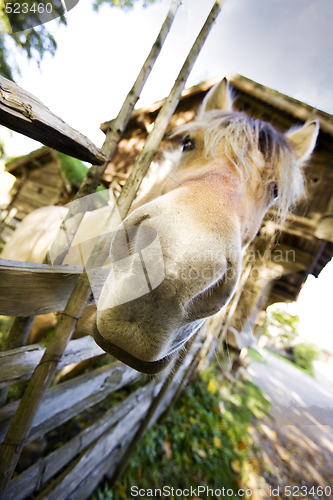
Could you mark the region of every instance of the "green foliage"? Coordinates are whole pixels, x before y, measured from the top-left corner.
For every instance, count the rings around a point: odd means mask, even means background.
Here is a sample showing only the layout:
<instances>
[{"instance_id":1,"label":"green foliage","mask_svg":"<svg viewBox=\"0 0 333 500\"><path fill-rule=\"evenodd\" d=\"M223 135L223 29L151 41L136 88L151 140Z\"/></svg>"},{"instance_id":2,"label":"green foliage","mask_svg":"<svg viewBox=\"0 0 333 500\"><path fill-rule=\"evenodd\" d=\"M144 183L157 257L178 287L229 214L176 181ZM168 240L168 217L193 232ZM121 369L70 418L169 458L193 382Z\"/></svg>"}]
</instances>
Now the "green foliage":
<instances>
[{"instance_id":1,"label":"green foliage","mask_svg":"<svg viewBox=\"0 0 333 500\"><path fill-rule=\"evenodd\" d=\"M287 349L293 340L297 337L297 330L299 322L299 317L296 315L292 315L281 309L276 308L272 310L268 310L266 315L262 323L259 327L260 334L262 334L271 338L276 335L272 335L272 329L279 329L279 333L278 338Z\"/></svg>"},{"instance_id":2,"label":"green foliage","mask_svg":"<svg viewBox=\"0 0 333 500\"><path fill-rule=\"evenodd\" d=\"M260 418L269 413L270 405L258 387L248 380L237 380L232 387L226 385L217 369L211 369L199 375L193 383L187 387L182 397L168 413L162 424L156 425L149 431L133 456L121 482L111 488L104 484L93 495L93 500L117 500L128 498L131 486L142 488L162 488L166 486L184 489L200 485L212 488L232 488L235 492L242 480L246 481L246 474L250 453L254 445L252 438L248 430L255 417Z\"/></svg>"},{"instance_id":3,"label":"green foliage","mask_svg":"<svg viewBox=\"0 0 333 500\"><path fill-rule=\"evenodd\" d=\"M64 175L68 181L71 185L78 189L83 180L83 179L87 172L88 168L79 160L59 152L54 151L59 160L61 165L61 169Z\"/></svg>"},{"instance_id":4,"label":"green foliage","mask_svg":"<svg viewBox=\"0 0 333 500\"><path fill-rule=\"evenodd\" d=\"M51 10L48 14L48 9L46 9L44 5L40 4L35 0L27 0L14 2L11 0L1 0L0 4L1 8L0 17L0 25L2 32L9 33L18 33L24 31L30 32L28 30L35 27L45 22L59 17L62 22L66 23L64 16L64 8L60 0L53 1L52 4Z\"/></svg>"},{"instance_id":5,"label":"green foliage","mask_svg":"<svg viewBox=\"0 0 333 500\"><path fill-rule=\"evenodd\" d=\"M9 56L8 55L8 51L5 44L5 36L0 36L0 74L6 78L11 79L12 79L12 71L10 66L8 63Z\"/></svg>"},{"instance_id":6,"label":"green foliage","mask_svg":"<svg viewBox=\"0 0 333 500\"><path fill-rule=\"evenodd\" d=\"M4 158L6 155L4 143L2 139L0 139L0 159Z\"/></svg>"},{"instance_id":7,"label":"green foliage","mask_svg":"<svg viewBox=\"0 0 333 500\"><path fill-rule=\"evenodd\" d=\"M296 368L310 376L314 377L314 376L313 372L305 369L295 363L294 358L290 359L277 353L277 352L267 347L263 348L270 354L276 357L286 363L289 364L295 368Z\"/></svg>"},{"instance_id":8,"label":"green foliage","mask_svg":"<svg viewBox=\"0 0 333 500\"><path fill-rule=\"evenodd\" d=\"M3 344L4 346L6 335L10 327L13 320L13 318L8 316L4 316L0 315L0 351Z\"/></svg>"},{"instance_id":9,"label":"green foliage","mask_svg":"<svg viewBox=\"0 0 333 500\"><path fill-rule=\"evenodd\" d=\"M54 55L57 48L57 44L55 39L45 26L41 25L26 29L30 22L28 18L29 14L6 14L5 7L6 0L0 0L0 74L5 77L12 80L20 74L19 68L14 54L21 53L29 59L35 60L39 66L46 52ZM154 2L156 0L94 0L93 6L94 10L98 10L101 5L104 4L121 8L132 8L134 4L140 2L145 7ZM59 23L67 24L65 16L63 14L63 8L61 2L52 2L53 10L57 12ZM35 3L35 0L25 0L25 4L29 6ZM40 18L39 12L33 12L33 19Z\"/></svg>"},{"instance_id":10,"label":"green foliage","mask_svg":"<svg viewBox=\"0 0 333 500\"><path fill-rule=\"evenodd\" d=\"M65 177L68 181L75 189L79 189L80 186L88 170L88 168L79 160L57 151L54 152L60 161L62 171ZM97 189L98 192L107 189L103 186L99 186Z\"/></svg>"},{"instance_id":11,"label":"green foliage","mask_svg":"<svg viewBox=\"0 0 333 500\"><path fill-rule=\"evenodd\" d=\"M296 332L297 327L299 323L299 317L296 315L292 315L282 310L278 309L271 313L271 322L273 326L282 327L292 334Z\"/></svg>"},{"instance_id":12,"label":"green foliage","mask_svg":"<svg viewBox=\"0 0 333 500\"><path fill-rule=\"evenodd\" d=\"M14 74L19 74L19 70L15 57L15 51L12 50L13 46L22 54L22 53L29 59L34 59L39 64L47 52L54 56L57 45L53 36L44 25L37 26L27 29L27 26L31 25L29 18L29 14L19 13L6 13L3 4L0 14L0 33L7 33L2 35L0 41L0 69L1 75L13 80ZM53 3L53 10L59 14L59 22L67 25L66 18L62 15L63 11L62 5L57 6ZM33 20L37 19L42 21L41 16L37 11L32 14ZM29 7L36 0L26 0L25 2Z\"/></svg>"},{"instance_id":13,"label":"green foliage","mask_svg":"<svg viewBox=\"0 0 333 500\"><path fill-rule=\"evenodd\" d=\"M251 347L250 347L248 351L248 354L251 359L256 362L264 363L268 363L267 362L260 352L259 352Z\"/></svg>"},{"instance_id":14,"label":"green foliage","mask_svg":"<svg viewBox=\"0 0 333 500\"><path fill-rule=\"evenodd\" d=\"M318 353L318 348L313 344L301 343L303 344L298 344L293 347L293 354L296 365L302 368L311 375L313 375L312 364L314 360Z\"/></svg>"},{"instance_id":15,"label":"green foliage","mask_svg":"<svg viewBox=\"0 0 333 500\"><path fill-rule=\"evenodd\" d=\"M134 4L139 2L145 7L146 7L150 4L155 2L155 0L95 0L94 4L93 5L94 10L98 10L99 7L103 4L107 4L112 7L114 6L122 8L133 8Z\"/></svg>"}]
</instances>

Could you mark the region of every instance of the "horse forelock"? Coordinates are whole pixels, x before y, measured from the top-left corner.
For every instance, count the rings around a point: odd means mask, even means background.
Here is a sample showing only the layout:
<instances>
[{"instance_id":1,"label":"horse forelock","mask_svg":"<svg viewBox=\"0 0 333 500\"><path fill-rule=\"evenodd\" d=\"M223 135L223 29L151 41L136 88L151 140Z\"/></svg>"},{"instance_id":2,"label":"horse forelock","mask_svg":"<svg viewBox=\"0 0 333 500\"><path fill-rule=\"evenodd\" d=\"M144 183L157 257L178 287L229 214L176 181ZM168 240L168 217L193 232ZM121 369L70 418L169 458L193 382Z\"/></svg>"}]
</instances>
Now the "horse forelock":
<instances>
[{"instance_id":1,"label":"horse forelock","mask_svg":"<svg viewBox=\"0 0 333 500\"><path fill-rule=\"evenodd\" d=\"M284 134L280 132L269 123L262 120L251 118L241 112L224 112L214 110L204 113L195 121L177 128L171 136L185 136L197 131L204 131L205 152L206 156L216 157L217 147L222 140L224 144L224 152L228 160L230 160L240 173L250 191L255 184L276 185L278 196L274 206L279 219L283 217L304 194L304 181L303 170L296 162L295 156L291 145Z\"/></svg>"}]
</instances>

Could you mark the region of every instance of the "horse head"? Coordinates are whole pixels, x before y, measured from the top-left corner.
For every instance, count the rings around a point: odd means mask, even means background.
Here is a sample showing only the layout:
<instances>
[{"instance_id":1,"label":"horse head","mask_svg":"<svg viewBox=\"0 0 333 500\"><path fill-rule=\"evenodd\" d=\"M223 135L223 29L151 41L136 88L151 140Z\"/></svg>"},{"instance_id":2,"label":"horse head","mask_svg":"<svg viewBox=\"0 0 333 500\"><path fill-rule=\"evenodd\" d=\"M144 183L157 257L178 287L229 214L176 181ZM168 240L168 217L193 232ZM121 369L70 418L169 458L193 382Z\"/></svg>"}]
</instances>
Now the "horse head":
<instances>
[{"instance_id":1,"label":"horse head","mask_svg":"<svg viewBox=\"0 0 333 500\"><path fill-rule=\"evenodd\" d=\"M313 150L318 132L318 123L314 121L283 134L264 121L251 119L243 113L232 110L232 97L225 78L207 94L195 120L177 130L175 134L181 136L181 147L167 157L168 174L148 196L149 201L135 209L122 223L114 236L110 251L111 269L104 283L98 304L95 338L102 348L136 369L148 373L156 373L164 368L204 321L208 317L216 313L226 305L232 296L240 276L243 251L256 234L267 210L272 204L281 215L304 194L302 166Z\"/></svg>"}]
</instances>

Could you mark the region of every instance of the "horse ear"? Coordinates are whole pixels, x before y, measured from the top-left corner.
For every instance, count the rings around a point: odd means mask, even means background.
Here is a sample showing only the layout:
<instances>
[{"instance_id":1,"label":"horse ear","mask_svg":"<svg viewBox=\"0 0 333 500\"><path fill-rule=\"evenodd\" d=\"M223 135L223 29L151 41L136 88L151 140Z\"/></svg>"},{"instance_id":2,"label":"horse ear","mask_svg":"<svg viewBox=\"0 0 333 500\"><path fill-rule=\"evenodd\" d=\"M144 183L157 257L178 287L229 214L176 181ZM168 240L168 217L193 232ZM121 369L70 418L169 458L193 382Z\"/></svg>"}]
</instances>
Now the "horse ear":
<instances>
[{"instance_id":1,"label":"horse ear","mask_svg":"<svg viewBox=\"0 0 333 500\"><path fill-rule=\"evenodd\" d=\"M199 114L209 111L214 110L232 111L232 96L228 81L224 78L210 90L204 99L200 109Z\"/></svg>"},{"instance_id":2,"label":"horse ear","mask_svg":"<svg viewBox=\"0 0 333 500\"><path fill-rule=\"evenodd\" d=\"M309 159L310 156L314 149L319 130L319 124L318 120L316 120L305 124L305 125L297 129L293 129L286 133L286 136L293 148L295 153L297 162L303 162Z\"/></svg>"}]
</instances>

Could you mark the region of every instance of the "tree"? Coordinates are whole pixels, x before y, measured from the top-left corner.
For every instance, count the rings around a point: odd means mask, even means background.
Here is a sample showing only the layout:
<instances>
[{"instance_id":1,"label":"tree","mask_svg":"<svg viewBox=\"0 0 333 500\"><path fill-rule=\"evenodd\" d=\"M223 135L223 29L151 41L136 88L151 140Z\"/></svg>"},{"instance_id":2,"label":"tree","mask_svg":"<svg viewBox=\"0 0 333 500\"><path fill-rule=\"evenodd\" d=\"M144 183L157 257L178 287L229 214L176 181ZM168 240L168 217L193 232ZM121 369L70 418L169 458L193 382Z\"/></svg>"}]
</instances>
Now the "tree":
<instances>
[{"instance_id":1,"label":"tree","mask_svg":"<svg viewBox=\"0 0 333 500\"><path fill-rule=\"evenodd\" d=\"M21 7L14 12L13 8L14 2L7 0L0 0L0 74L5 77L14 80L15 76L20 73L11 49L13 46L20 50L28 59L33 59L39 64L47 52L54 56L57 46L56 41L52 35L42 23L57 18L59 19L59 23L67 24L64 12L63 3L59 0L53 0L52 5L52 12L48 13L43 7L48 2L36 2L36 0L26 0L15 3ZM129 8L133 7L135 3L140 3L145 7L156 0L95 0L93 4L94 10L98 10L102 4L107 4L110 6L122 8ZM36 10L36 5L42 6L41 10ZM71 3L74 7L78 1L72 2Z\"/></svg>"},{"instance_id":2,"label":"tree","mask_svg":"<svg viewBox=\"0 0 333 500\"><path fill-rule=\"evenodd\" d=\"M116 6L122 8L132 8L134 5L134 3L138 3L140 1L144 7L147 7L149 4L154 3L155 0L95 0L93 7L96 11L102 4L107 4L111 6Z\"/></svg>"},{"instance_id":3,"label":"tree","mask_svg":"<svg viewBox=\"0 0 333 500\"><path fill-rule=\"evenodd\" d=\"M292 315L277 306L271 306L267 311L266 315L263 318L261 323L258 327L258 332L259 336L264 335L271 339L275 339L279 341L284 348L288 349L297 336L298 334L299 317L296 315Z\"/></svg>"},{"instance_id":4,"label":"tree","mask_svg":"<svg viewBox=\"0 0 333 500\"><path fill-rule=\"evenodd\" d=\"M34 59L39 65L46 51L54 55L57 45L53 36L42 23L53 19L58 18L60 23L66 24L66 19L64 15L64 9L60 0L53 1L51 12L46 11L46 2L37 3L36 0L24 0L24 2L11 2L8 0L0 0L0 31L1 35L0 42L0 67L1 75L5 77L13 80L15 75L19 73L19 69L16 63L13 48L17 49L29 59Z\"/></svg>"}]
</instances>

